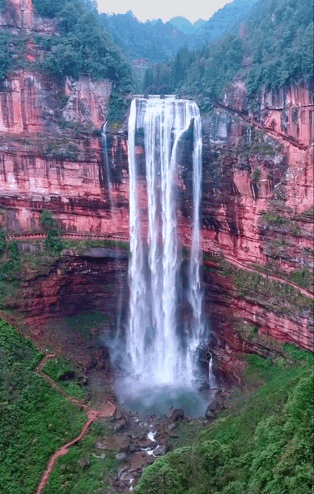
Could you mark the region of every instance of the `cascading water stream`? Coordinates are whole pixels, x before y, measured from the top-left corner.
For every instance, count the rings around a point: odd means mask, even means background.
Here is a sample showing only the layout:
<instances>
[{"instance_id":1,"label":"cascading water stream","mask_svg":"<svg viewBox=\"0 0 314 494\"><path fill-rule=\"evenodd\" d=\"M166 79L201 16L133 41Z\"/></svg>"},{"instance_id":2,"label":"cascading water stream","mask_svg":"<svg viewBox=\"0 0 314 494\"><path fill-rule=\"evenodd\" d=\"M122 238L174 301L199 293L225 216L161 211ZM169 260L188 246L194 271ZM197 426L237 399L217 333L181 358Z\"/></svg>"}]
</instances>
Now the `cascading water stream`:
<instances>
[{"instance_id":1,"label":"cascading water stream","mask_svg":"<svg viewBox=\"0 0 314 494\"><path fill-rule=\"evenodd\" d=\"M105 168L106 179L107 183L109 202L110 207L110 211L112 211L113 202L112 197L112 183L111 179L110 166L108 154L107 139L107 121L103 124L102 131L102 147L103 161Z\"/></svg>"},{"instance_id":2,"label":"cascading water stream","mask_svg":"<svg viewBox=\"0 0 314 494\"><path fill-rule=\"evenodd\" d=\"M202 309L203 299L200 275L200 212L202 165L202 138L201 119L197 105L192 101L169 98L150 97L149 99L137 98L132 101L128 127L130 188L130 240L131 258L129 268L130 299L129 308L129 320L126 338L126 348L132 364L132 374L142 386L162 385L193 388L199 344L206 338L206 325L203 319ZM178 148L184 136L193 128L193 178L192 235L188 273L187 297L191 310L188 327L183 342L184 326L180 318L178 289L182 251L180 244L178 225L178 195L179 177ZM142 177L136 157L136 138L138 133L144 136L148 222L147 230L142 223L143 213L140 194Z\"/></svg>"}]
</instances>

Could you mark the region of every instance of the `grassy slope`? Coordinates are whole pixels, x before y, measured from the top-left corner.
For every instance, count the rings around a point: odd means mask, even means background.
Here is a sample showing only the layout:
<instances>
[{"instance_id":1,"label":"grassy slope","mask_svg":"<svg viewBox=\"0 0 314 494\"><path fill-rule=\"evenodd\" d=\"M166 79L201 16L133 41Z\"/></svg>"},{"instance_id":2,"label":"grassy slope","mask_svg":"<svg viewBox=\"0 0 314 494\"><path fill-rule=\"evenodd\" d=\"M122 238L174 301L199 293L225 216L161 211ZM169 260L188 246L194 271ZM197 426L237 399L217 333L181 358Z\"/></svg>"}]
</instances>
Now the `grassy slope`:
<instances>
[{"instance_id":1,"label":"grassy slope","mask_svg":"<svg viewBox=\"0 0 314 494\"><path fill-rule=\"evenodd\" d=\"M35 374L35 368L42 356L31 343L15 332L11 326L0 320L0 440L0 484L5 494L30 494L34 493L50 456L65 443L77 436L86 420L86 415L75 406L69 403L53 389L39 376Z\"/></svg>"},{"instance_id":2,"label":"grassy slope","mask_svg":"<svg viewBox=\"0 0 314 494\"><path fill-rule=\"evenodd\" d=\"M79 400L85 401L88 397L88 393L86 389L80 384L77 378L77 373L73 366L66 360L59 357L53 360L49 360L43 368L43 372L55 381L62 390L70 396ZM74 372L75 375L73 379L66 380L62 379L66 374Z\"/></svg>"},{"instance_id":3,"label":"grassy slope","mask_svg":"<svg viewBox=\"0 0 314 494\"><path fill-rule=\"evenodd\" d=\"M108 428L103 423L94 423L88 435L84 440L73 447L66 456L59 458L45 490L45 494L109 494L113 492L110 486L109 476L115 476L118 469L118 461L115 457L116 451L104 451L96 448L97 441L102 437L109 434ZM105 458L98 458L104 453L105 453ZM97 457L93 456L93 452Z\"/></svg>"},{"instance_id":4,"label":"grassy slope","mask_svg":"<svg viewBox=\"0 0 314 494\"><path fill-rule=\"evenodd\" d=\"M313 355L288 347L288 351L294 355L294 364L289 364L283 358L277 366L256 356L250 356L251 364L248 371L248 380L255 384L262 380L264 384L250 396L239 395L228 409L200 435L187 446L178 449L155 462L153 466L146 469L140 482L135 490L136 494L273 494L310 494L314 486L313 457L313 441L314 437L313 424L313 388Z\"/></svg>"}]
</instances>

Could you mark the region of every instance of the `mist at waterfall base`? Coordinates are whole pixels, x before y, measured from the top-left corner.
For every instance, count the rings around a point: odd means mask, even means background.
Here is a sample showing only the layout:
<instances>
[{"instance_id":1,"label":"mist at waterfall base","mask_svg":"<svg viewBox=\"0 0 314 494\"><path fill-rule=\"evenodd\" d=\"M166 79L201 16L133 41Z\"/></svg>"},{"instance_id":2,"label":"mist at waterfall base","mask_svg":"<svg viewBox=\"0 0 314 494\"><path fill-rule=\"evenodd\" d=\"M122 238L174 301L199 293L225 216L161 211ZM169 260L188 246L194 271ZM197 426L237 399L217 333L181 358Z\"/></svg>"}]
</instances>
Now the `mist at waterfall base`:
<instances>
[{"instance_id":1,"label":"mist at waterfall base","mask_svg":"<svg viewBox=\"0 0 314 494\"><path fill-rule=\"evenodd\" d=\"M201 243L200 234L200 210L202 167L202 137L201 120L198 107L193 101L172 98L147 97L132 100L128 128L130 190L130 240L129 285L130 293L128 319L125 330L125 343L123 363L119 365L125 369L125 376L116 383L117 393L124 408L148 414L164 414L170 407L181 408L189 415L202 415L208 404L208 395L198 391L201 375L199 363L200 348L208 339L208 330L203 314L203 294L200 276ZM189 150L192 197L190 214L191 222L191 243L185 271L186 275L183 285L182 269L183 259L179 225L179 188L182 183L183 156L180 151L184 142L190 142ZM145 183L147 211L147 226L143 221L143 206L140 193L143 179ZM140 141L146 158L141 161L137 151ZM207 377L213 383L213 377L208 370ZM122 344L116 341L115 350Z\"/></svg>"}]
</instances>

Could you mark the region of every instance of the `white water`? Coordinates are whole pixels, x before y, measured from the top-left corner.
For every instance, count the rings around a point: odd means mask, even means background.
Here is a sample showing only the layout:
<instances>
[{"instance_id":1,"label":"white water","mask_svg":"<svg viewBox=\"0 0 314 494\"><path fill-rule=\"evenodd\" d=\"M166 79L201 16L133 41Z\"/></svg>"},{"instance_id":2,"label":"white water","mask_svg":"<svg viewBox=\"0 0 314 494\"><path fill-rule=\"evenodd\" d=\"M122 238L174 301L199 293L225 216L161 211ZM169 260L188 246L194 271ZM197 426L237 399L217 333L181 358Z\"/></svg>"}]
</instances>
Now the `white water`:
<instances>
[{"instance_id":1,"label":"white water","mask_svg":"<svg viewBox=\"0 0 314 494\"><path fill-rule=\"evenodd\" d=\"M112 199L112 183L111 179L110 166L108 154L107 141L107 133L106 135L107 129L107 121L103 124L102 131L102 146L103 160L105 167L106 180L108 189L108 193L110 209L112 211L113 202Z\"/></svg>"},{"instance_id":2,"label":"white water","mask_svg":"<svg viewBox=\"0 0 314 494\"><path fill-rule=\"evenodd\" d=\"M156 385L161 386L192 387L195 374L198 348L204 337L206 328L203 320L202 309L202 293L200 275L200 213L202 162L202 134L200 114L197 105L192 101L169 98L164 99L150 97L149 99L137 98L132 101L128 127L130 190L130 241L131 257L129 269L130 298L129 311L129 320L126 339L127 351L132 363L132 372L140 385L147 386ZM192 236L188 274L187 298L190 305L191 315L188 327L180 320L178 295L179 277L182 252L178 229L178 209L177 192L179 172L178 153L178 146L183 135L193 124L193 185ZM135 139L139 129L144 130L144 138L146 162L146 182L148 213L148 224L147 243L141 222L143 214L139 193L139 172L135 152ZM181 337L182 333L185 333L184 345Z\"/></svg>"}]
</instances>

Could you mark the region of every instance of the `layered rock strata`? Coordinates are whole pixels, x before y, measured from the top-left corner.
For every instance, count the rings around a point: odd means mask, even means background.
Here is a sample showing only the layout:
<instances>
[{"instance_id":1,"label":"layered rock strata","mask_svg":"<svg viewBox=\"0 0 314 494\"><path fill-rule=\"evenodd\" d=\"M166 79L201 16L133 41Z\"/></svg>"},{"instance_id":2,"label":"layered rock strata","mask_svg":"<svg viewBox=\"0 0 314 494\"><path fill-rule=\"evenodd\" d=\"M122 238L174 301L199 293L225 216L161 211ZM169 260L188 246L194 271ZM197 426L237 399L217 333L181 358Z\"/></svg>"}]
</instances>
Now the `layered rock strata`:
<instances>
[{"instance_id":1,"label":"layered rock strata","mask_svg":"<svg viewBox=\"0 0 314 494\"><path fill-rule=\"evenodd\" d=\"M313 124L313 88L304 82L275 92L261 91L252 108L248 105L244 83L238 82L232 85L211 116L203 119L203 184L202 229L204 253L217 256L242 269L247 267L273 274L313 292ZM115 131L107 134L107 158L103 153L100 133L107 116L111 86L109 81L92 82L87 76L77 80L52 78L29 68L11 73L0 87L0 226L8 234L29 234L41 231L40 215L44 209L50 209L61 231L88 234L112 235L127 239L129 234L129 193L126 131ZM281 342L292 342L304 348L312 348L312 329L309 311L297 306L283 314L274 296L273 303L262 294L257 303L235 284L234 278L220 277L219 263L213 265L220 282L211 282L207 292L207 306L213 323L212 328L221 365L227 370L233 366L225 361L229 352L255 351L247 335L240 333L238 322L257 326L257 335L266 334ZM17 32L24 29L29 34L40 32L49 34L56 26L35 16L30 2L24 12L20 1L14 0L1 18L0 23ZM191 185L191 162L185 154L178 178L181 198L180 229L184 246L190 247ZM27 321L34 324L38 313L46 313L38 300L47 298L43 293L39 298L34 295L25 298L34 301L22 309ZM30 64L42 56L40 48L30 41L25 55ZM140 182L143 231L146 232L146 190ZM144 149L140 141L136 147L138 157L144 157ZM53 282L55 287L64 283L57 275Z\"/></svg>"}]
</instances>

